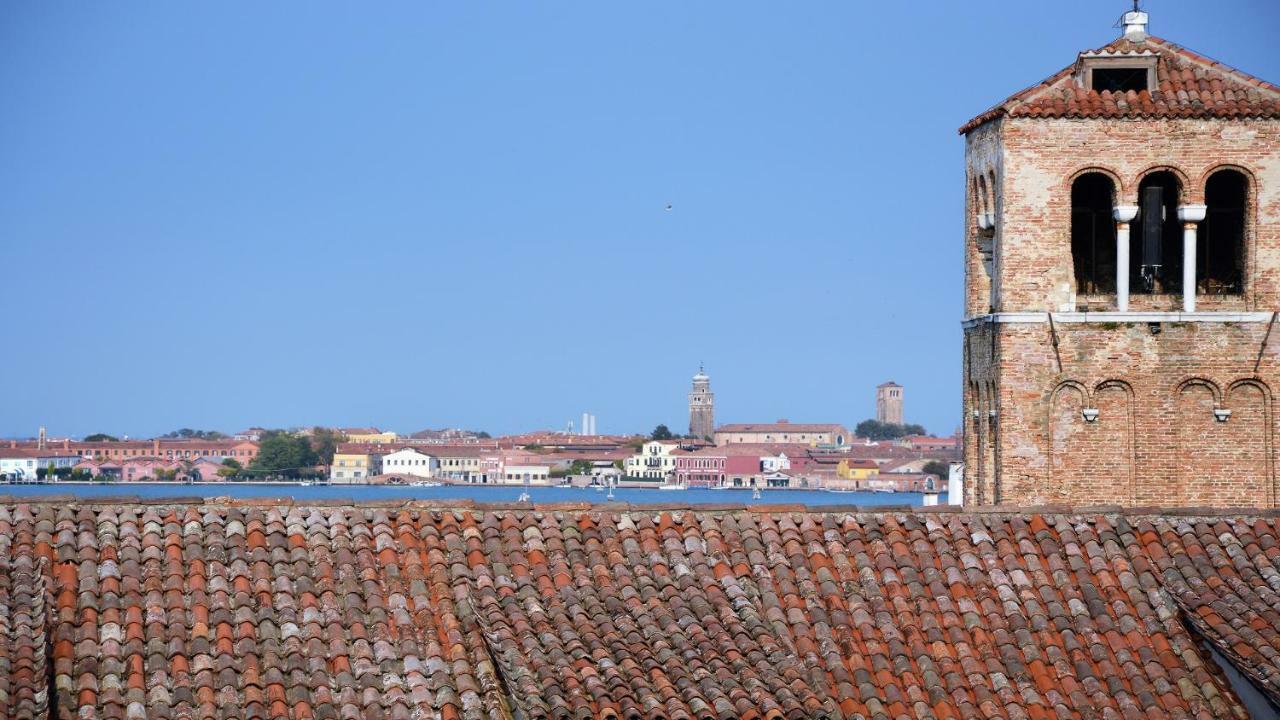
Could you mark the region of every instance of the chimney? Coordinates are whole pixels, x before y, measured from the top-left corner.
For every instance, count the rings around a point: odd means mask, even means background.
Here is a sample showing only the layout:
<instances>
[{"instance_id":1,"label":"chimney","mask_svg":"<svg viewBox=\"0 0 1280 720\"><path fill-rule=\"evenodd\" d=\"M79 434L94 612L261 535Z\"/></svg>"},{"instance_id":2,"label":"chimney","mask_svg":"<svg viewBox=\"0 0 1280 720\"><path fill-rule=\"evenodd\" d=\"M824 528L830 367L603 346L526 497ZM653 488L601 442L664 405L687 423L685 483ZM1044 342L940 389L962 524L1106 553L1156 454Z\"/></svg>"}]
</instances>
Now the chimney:
<instances>
[{"instance_id":1,"label":"chimney","mask_svg":"<svg viewBox=\"0 0 1280 720\"><path fill-rule=\"evenodd\" d=\"M1123 27L1123 35L1125 39L1136 42L1142 42L1147 38L1148 14L1137 9L1137 5L1135 2L1135 8L1132 12L1127 12L1122 16L1121 23Z\"/></svg>"}]
</instances>

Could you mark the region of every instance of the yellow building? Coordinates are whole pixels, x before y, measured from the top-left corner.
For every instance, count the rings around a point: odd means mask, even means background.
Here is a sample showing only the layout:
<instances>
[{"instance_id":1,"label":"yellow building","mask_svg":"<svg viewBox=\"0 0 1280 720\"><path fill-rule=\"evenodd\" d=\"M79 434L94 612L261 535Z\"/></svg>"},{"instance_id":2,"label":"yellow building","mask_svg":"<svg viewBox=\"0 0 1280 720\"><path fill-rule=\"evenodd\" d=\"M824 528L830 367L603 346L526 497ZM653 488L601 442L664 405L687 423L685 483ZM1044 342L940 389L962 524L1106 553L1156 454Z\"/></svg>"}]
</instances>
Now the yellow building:
<instances>
[{"instance_id":1,"label":"yellow building","mask_svg":"<svg viewBox=\"0 0 1280 720\"><path fill-rule=\"evenodd\" d=\"M389 431L382 431L377 428L342 428L338 430L346 437L348 442L353 443L363 443L386 444L394 443L398 441L398 436L395 432Z\"/></svg>"},{"instance_id":2,"label":"yellow building","mask_svg":"<svg viewBox=\"0 0 1280 720\"><path fill-rule=\"evenodd\" d=\"M662 481L675 472L676 456L671 453L680 448L680 440L662 441L652 440L643 444L637 454L625 459L624 466L626 477Z\"/></svg>"},{"instance_id":3,"label":"yellow building","mask_svg":"<svg viewBox=\"0 0 1280 720\"><path fill-rule=\"evenodd\" d=\"M844 479L857 480L865 480L879 476L879 467L874 461L862 459L842 459L837 466L837 476Z\"/></svg>"},{"instance_id":4,"label":"yellow building","mask_svg":"<svg viewBox=\"0 0 1280 720\"><path fill-rule=\"evenodd\" d=\"M330 468L330 482L338 484L365 483L369 476L381 474L381 466L382 450L376 446L347 443L337 446Z\"/></svg>"}]
</instances>

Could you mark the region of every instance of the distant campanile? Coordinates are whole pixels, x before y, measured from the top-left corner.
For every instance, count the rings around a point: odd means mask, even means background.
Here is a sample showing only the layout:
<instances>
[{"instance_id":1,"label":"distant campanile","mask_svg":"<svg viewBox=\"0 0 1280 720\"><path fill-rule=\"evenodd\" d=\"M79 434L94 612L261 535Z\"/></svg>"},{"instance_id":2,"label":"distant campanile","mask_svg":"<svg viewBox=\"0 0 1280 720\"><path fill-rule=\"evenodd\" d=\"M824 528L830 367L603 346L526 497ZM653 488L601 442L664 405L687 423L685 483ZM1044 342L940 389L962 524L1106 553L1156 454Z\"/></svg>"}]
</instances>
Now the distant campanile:
<instances>
[{"instance_id":1,"label":"distant campanile","mask_svg":"<svg viewBox=\"0 0 1280 720\"><path fill-rule=\"evenodd\" d=\"M877 386L876 403L876 418L880 423L903 424L903 387L892 381Z\"/></svg>"},{"instance_id":2,"label":"distant campanile","mask_svg":"<svg viewBox=\"0 0 1280 720\"><path fill-rule=\"evenodd\" d=\"M689 434L699 438L709 438L713 436L715 430L714 415L714 396L709 386L709 377L700 365L699 371L693 378L692 388L689 394Z\"/></svg>"}]
</instances>

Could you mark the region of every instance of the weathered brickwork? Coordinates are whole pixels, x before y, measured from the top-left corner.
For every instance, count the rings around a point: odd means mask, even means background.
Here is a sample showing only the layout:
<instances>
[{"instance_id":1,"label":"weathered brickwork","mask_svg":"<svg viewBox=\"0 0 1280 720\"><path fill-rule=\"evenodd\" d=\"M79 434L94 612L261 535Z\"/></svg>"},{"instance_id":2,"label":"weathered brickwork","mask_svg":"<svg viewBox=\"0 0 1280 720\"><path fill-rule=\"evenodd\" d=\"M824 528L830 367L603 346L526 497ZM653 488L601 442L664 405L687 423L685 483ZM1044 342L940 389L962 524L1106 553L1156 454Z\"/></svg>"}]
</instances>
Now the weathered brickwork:
<instances>
[{"instance_id":1,"label":"weathered brickwork","mask_svg":"<svg viewBox=\"0 0 1280 720\"><path fill-rule=\"evenodd\" d=\"M966 129L966 324L963 353L965 501L974 504L1088 504L1277 507L1275 391L1280 385L1280 328L1274 328L1274 311L1280 310L1280 118L1140 117L1023 117L1012 111ZM1129 297L1129 315L1117 314L1117 296L1079 294L1072 253L1072 183L1084 172L1104 173L1116 187L1113 205L1138 205L1141 179L1154 172L1170 171L1180 183L1178 207L1204 203L1207 178L1224 167L1243 173L1247 183L1240 293L1196 296L1196 317L1182 318L1183 294L1145 294L1137 287ZM1249 79L1268 94L1275 87Z\"/></svg>"},{"instance_id":2,"label":"weathered brickwork","mask_svg":"<svg viewBox=\"0 0 1280 720\"><path fill-rule=\"evenodd\" d=\"M1275 437L1277 428L1271 391L1280 381L1280 330L1263 350L1268 323L1162 323L1154 335L1147 323L983 324L966 332L966 391L965 457L970 501L978 503L1044 504L1048 503L1186 506L1277 506ZM1081 413L1086 407L1099 411L1095 420L1087 422ZM1214 409L1232 411L1226 423L1216 420Z\"/></svg>"}]
</instances>

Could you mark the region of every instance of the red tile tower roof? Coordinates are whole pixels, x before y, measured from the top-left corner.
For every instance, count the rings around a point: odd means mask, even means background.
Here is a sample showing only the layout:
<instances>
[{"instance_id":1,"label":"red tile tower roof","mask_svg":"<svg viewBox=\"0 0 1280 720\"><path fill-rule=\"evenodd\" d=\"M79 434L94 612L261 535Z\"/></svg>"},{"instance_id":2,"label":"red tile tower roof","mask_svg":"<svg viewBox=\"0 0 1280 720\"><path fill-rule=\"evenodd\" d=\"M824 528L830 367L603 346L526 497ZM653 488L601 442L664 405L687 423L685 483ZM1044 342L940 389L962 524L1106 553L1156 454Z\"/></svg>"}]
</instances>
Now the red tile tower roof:
<instances>
[{"instance_id":1,"label":"red tile tower roof","mask_svg":"<svg viewBox=\"0 0 1280 720\"><path fill-rule=\"evenodd\" d=\"M1150 36L1141 41L1120 38L1099 49L1082 53L1076 62L1038 84L1017 93L966 123L958 132L964 134L991 120L1001 117L1062 118L1163 118L1280 119L1280 87L1198 54L1166 40ZM1115 93L1088 88L1078 81L1081 65L1090 57L1156 57L1156 87L1154 91Z\"/></svg>"}]
</instances>

